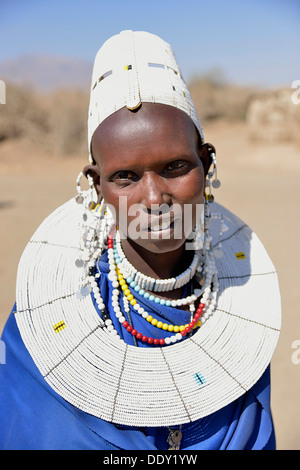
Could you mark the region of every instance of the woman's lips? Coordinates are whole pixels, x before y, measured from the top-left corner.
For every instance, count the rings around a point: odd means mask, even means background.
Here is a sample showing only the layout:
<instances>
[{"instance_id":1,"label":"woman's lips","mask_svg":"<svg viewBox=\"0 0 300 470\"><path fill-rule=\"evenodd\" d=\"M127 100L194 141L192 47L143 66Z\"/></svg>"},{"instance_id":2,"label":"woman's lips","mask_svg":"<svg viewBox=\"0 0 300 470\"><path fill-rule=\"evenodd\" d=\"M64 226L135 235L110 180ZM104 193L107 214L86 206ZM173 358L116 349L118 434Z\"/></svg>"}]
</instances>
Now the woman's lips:
<instances>
[{"instance_id":1,"label":"woman's lips","mask_svg":"<svg viewBox=\"0 0 300 470\"><path fill-rule=\"evenodd\" d=\"M158 232L170 229L171 226L174 225L175 220L179 219L181 214L181 206L177 207L173 205L168 208L168 210L164 209L165 210L158 214L157 211L152 211L152 213L147 213L144 211L141 212L139 216L140 228L141 231L154 232Z\"/></svg>"},{"instance_id":2,"label":"woman's lips","mask_svg":"<svg viewBox=\"0 0 300 470\"><path fill-rule=\"evenodd\" d=\"M138 238L146 239L153 238L157 239L164 238L177 239L187 238L193 231L195 224L195 218L193 215L194 207L191 203L183 207L179 204L175 204L168 206L165 204L163 208L160 206L154 210L148 210L145 206L138 204L134 204L128 208L128 215L130 218L129 224L127 218L124 220L119 220L119 227L125 238L127 236L133 240L140 239Z\"/></svg>"},{"instance_id":3,"label":"woman's lips","mask_svg":"<svg viewBox=\"0 0 300 470\"><path fill-rule=\"evenodd\" d=\"M147 227L147 231L150 232L158 232L169 229L174 224L174 220L173 218L171 219L169 218L168 220L156 221L153 222Z\"/></svg>"},{"instance_id":4,"label":"woman's lips","mask_svg":"<svg viewBox=\"0 0 300 470\"><path fill-rule=\"evenodd\" d=\"M163 239L182 238L182 220L179 218L176 219L172 218L170 219L154 223L148 226L148 228L144 229L143 234L145 234L148 238L153 239Z\"/></svg>"}]
</instances>

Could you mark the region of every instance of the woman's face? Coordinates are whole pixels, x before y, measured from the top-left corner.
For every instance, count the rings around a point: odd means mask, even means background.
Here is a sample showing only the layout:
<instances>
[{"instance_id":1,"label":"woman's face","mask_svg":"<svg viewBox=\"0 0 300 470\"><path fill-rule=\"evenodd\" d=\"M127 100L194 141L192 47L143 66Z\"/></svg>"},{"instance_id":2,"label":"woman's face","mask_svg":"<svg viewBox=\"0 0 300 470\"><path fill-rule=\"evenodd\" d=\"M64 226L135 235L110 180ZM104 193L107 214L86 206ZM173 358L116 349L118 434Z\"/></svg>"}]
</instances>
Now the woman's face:
<instances>
[{"instance_id":1,"label":"woman's face","mask_svg":"<svg viewBox=\"0 0 300 470\"><path fill-rule=\"evenodd\" d=\"M156 253L163 253L178 249L185 241L187 235L194 227L203 206L204 182L205 178L204 166L208 166L208 153L205 147L200 150L198 143L198 135L192 120L183 112L174 107L158 104L144 103L136 113L123 108L106 119L95 131L92 141L92 152L96 165L86 168L93 176L98 195L104 198L105 202L114 208L117 223L122 236L126 236L141 249Z\"/></svg>"}]
</instances>

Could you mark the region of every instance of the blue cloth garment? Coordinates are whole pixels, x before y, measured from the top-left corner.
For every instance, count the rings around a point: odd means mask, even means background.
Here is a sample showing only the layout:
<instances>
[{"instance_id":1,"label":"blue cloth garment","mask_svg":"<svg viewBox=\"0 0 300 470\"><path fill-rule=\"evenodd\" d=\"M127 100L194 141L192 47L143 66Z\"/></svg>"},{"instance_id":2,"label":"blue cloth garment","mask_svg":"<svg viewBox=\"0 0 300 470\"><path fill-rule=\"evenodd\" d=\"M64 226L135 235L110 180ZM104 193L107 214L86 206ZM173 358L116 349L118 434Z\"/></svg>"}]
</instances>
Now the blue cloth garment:
<instances>
[{"instance_id":1,"label":"blue cloth garment","mask_svg":"<svg viewBox=\"0 0 300 470\"><path fill-rule=\"evenodd\" d=\"M112 424L82 411L67 402L48 385L40 373L23 343L12 311L4 329L2 340L5 347L5 363L0 364L0 449L49 450L70 449L85 450L168 450L167 438L169 431L167 427L143 428ZM256 384L245 394L225 407L206 417L182 426L181 450L210 450L275 449L275 438L270 406L270 368L268 368ZM157 318L177 324L182 322L182 312L169 307L157 306L136 294L140 304L149 311L150 307ZM148 336L163 337L171 334L149 324L132 309L131 315L135 328ZM100 290L113 319L111 304L109 303L111 286L107 279L108 266L106 257L101 258L100 267L102 274L100 280ZM133 337L115 320L115 326L128 343L133 344ZM141 347L152 347L142 343Z\"/></svg>"}]
</instances>

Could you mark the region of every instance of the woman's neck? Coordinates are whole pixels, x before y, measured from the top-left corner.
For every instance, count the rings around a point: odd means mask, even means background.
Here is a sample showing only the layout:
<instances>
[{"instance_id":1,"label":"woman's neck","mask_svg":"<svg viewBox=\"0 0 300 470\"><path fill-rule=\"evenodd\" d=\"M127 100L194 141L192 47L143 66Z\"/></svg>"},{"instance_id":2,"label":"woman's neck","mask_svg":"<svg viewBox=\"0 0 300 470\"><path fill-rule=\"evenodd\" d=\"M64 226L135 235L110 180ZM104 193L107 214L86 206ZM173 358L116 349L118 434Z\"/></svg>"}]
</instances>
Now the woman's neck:
<instances>
[{"instance_id":1,"label":"woman's neck","mask_svg":"<svg viewBox=\"0 0 300 470\"><path fill-rule=\"evenodd\" d=\"M124 239L122 242L122 246L125 254L130 263L139 271L148 276L160 279L165 279L170 278L179 274L187 268L191 262L194 252L189 250L185 250L185 244L184 244L176 250L163 253L154 253L147 250L128 239Z\"/></svg>"}]
</instances>

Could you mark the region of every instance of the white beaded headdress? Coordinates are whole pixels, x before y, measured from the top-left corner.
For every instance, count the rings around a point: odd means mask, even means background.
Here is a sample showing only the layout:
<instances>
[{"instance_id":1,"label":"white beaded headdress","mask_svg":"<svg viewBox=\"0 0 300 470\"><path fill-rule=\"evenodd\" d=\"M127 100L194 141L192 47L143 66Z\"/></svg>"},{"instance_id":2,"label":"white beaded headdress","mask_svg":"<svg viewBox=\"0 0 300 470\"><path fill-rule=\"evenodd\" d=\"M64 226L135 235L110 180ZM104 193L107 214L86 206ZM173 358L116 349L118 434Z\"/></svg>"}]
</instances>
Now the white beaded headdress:
<instances>
[{"instance_id":1,"label":"white beaded headdress","mask_svg":"<svg viewBox=\"0 0 300 470\"><path fill-rule=\"evenodd\" d=\"M142 102L148 102L165 104L180 109L189 115L198 130L203 143L204 139L201 125L189 91L183 78L170 45L159 37L153 34L140 31L135 32L128 30L114 36L105 42L98 52L95 59L92 77L88 123L88 134L89 156L90 162L93 162L90 150L92 135L100 123L113 113L124 107L133 110L138 108Z\"/></svg>"}]
</instances>

